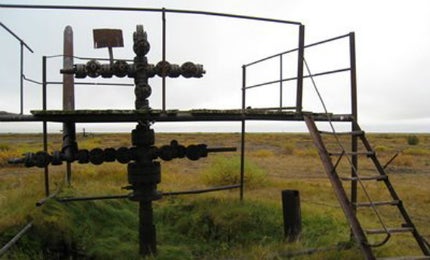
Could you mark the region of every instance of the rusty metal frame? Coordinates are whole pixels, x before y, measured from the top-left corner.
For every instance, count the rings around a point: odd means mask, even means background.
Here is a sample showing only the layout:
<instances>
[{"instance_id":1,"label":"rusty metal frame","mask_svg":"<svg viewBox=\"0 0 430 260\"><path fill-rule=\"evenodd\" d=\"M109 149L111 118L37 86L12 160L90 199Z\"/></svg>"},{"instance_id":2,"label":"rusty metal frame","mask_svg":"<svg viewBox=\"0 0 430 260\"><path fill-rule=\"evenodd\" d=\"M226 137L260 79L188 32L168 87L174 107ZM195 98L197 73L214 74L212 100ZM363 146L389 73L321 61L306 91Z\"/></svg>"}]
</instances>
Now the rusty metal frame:
<instances>
[{"instance_id":1,"label":"rusty metal frame","mask_svg":"<svg viewBox=\"0 0 430 260\"><path fill-rule=\"evenodd\" d=\"M293 80L297 80L297 103L295 108L297 113L301 111L301 88L303 79L306 78L319 76L347 71L351 71L351 83L355 82L352 75L355 75L355 68L345 68L331 71L316 73L312 75L302 75L304 72L298 73L297 77L282 79L282 70L280 70L280 80L263 83L251 86L246 86L246 68L257 63L276 57L280 57L280 67L282 67L282 55L296 51L303 53L299 55L298 64L302 64L304 53L305 48L314 46L347 37L353 38L353 33L347 34L304 46L304 26L300 25L299 38L299 47L295 49L287 51L274 55L243 65L242 108L242 114L240 115L234 113L228 114L213 115L207 114L197 114L193 113L189 114L180 114L172 116L151 116L151 119L157 121L238 121L242 121L241 154L241 170L240 168L241 184L244 181L245 137L246 120L303 120L299 113L290 115L286 115L282 113L278 114L263 115L250 113L245 112L246 100L246 90L252 88L258 87L279 82L280 86L280 105L279 110L282 111L282 82ZM62 115L58 116L52 115L39 115L29 116L24 115L20 116L15 115L3 116L0 121L51 121L64 122L65 120L77 122L134 122L141 117L138 115L102 115L98 114L94 116L88 115ZM163 25L163 59L165 59L165 50L166 36L165 38L166 19L165 14L168 10L161 8ZM58 84L61 82L48 82L45 77L42 83L43 86L44 106L43 110L46 110L46 84ZM351 91L352 95L352 110L355 112L352 116L356 115L356 98L356 91ZM163 107L162 112L167 113L165 98L165 83L163 83ZM341 115L342 120L350 121L351 115ZM355 52L351 49L351 60L355 60ZM243 185L241 185L240 198L243 199ZM322 115L320 120L325 120ZM49 191L45 193L49 196ZM351 48L355 46L351 44ZM332 120L336 120L335 116ZM317 120L319 115L316 115Z\"/></svg>"},{"instance_id":2,"label":"rusty metal frame","mask_svg":"<svg viewBox=\"0 0 430 260\"><path fill-rule=\"evenodd\" d=\"M24 108L23 89L23 82L25 77L24 74L24 47L33 54L35 52L18 36L10 29L5 25L1 22L0 21L0 26L2 27L8 32L16 39L20 42L20 113L22 116Z\"/></svg>"},{"instance_id":3,"label":"rusty metal frame","mask_svg":"<svg viewBox=\"0 0 430 260\"><path fill-rule=\"evenodd\" d=\"M229 190L233 189L238 188L240 187L240 183L235 185L231 185L221 186L203 189L193 190L180 191L166 192L162 192L163 197L164 196L171 196L186 195L190 195L206 193L217 191ZM74 197L56 198L56 200L63 203L79 201L105 200L114 199L126 199L130 197L129 193L124 195L105 195L101 196L79 197Z\"/></svg>"},{"instance_id":4,"label":"rusty metal frame","mask_svg":"<svg viewBox=\"0 0 430 260\"><path fill-rule=\"evenodd\" d=\"M44 150L47 150L47 121L60 122L135 122L142 119L163 122L184 121L241 121L241 149L240 184L227 187L229 189L240 188L240 200L243 200L244 192L244 177L246 121L251 120L303 121L302 107L303 91L303 79L335 73L350 71L351 81L351 114L341 115L332 115L330 121L351 121L357 118L357 100L354 33L351 33L311 44L305 46L305 27L300 22L249 16L200 11L170 9L115 7L106 7L94 6L90 7L80 6L38 5L22 5L0 4L0 8L28 9L73 10L101 11L154 12L162 13L162 60L166 61L166 13L204 15L278 23L298 26L298 48L270 56L247 64L242 66L242 107L240 111L227 111L219 114L205 113L201 111L190 111L175 113L170 113L166 108L166 81L164 76L162 80L162 109L159 113L133 114L124 115L120 113L116 114L106 114L89 115L65 114L57 115L48 113L46 97L47 85L60 82L48 82L46 74L46 56L43 57L42 85L43 99L43 110L36 112L32 115L24 115L21 107L21 114L10 114L0 116L0 121L34 121L43 122ZM303 75L305 48L340 39L348 36L350 40L350 68L344 68L332 71L322 72L311 75ZM246 90L274 83L279 83L279 92L280 96L278 113L258 113L258 111L246 109ZM280 74L281 79L251 86L246 86L246 68L252 65L279 56ZM282 100L283 82L297 80L295 113L288 113L284 111ZM297 51L298 55L297 62L297 77L284 79L282 71L283 65L283 55ZM45 189L46 197L50 197L49 190L49 179L48 168L45 167ZM328 120L325 115L313 114L315 120ZM352 185L351 194L356 194L356 186ZM357 140L352 139L353 149L356 149ZM25 43L18 38L21 43L21 53ZM187 193L194 194L200 191L187 191ZM21 73L21 83L24 79L22 71ZM21 96L21 106L23 102Z\"/></svg>"},{"instance_id":5,"label":"rusty metal frame","mask_svg":"<svg viewBox=\"0 0 430 260\"><path fill-rule=\"evenodd\" d=\"M117 7L95 6L79 6L45 5L24 5L4 4L0 4L1 8L28 9L49 9L76 10L111 11L152 12L178 13L187 14L203 15L225 17L240 19L253 20L268 22L281 23L286 24L297 25L301 25L300 22L284 20L259 17L242 15L238 15L225 13L202 11L190 10L168 9L164 8L147 8L125 7Z\"/></svg>"},{"instance_id":6,"label":"rusty metal frame","mask_svg":"<svg viewBox=\"0 0 430 260\"><path fill-rule=\"evenodd\" d=\"M276 54L262 58L242 66L243 73L242 94L242 108L246 108L246 90L273 84L280 83L280 102L279 111L283 110L282 94L283 88L282 82L297 80L296 103L295 107L293 107L299 114L302 110L303 79L310 78L332 74L346 72L350 72L350 98L351 102L350 113L347 117L350 121L355 120L357 123L358 117L357 92L356 59L355 44L355 33L353 32L310 44L304 46L304 26L301 24L299 35L299 47ZM348 38L349 43L349 67L307 75L303 75L303 61L305 49L330 42L339 40L344 38ZM274 80L247 86L246 82L246 68L274 58L279 58L280 60L280 76L279 80ZM287 78L283 78L282 69L283 71L283 56L293 52L298 52L298 73L296 77ZM356 174L354 169L358 169L358 157L356 153L358 149L358 137L353 135L351 137L351 150L354 154L351 158L352 163L351 176L355 177ZM354 212L356 211L357 193L357 180L351 179L351 201ZM357 126L351 122L351 129L353 132L357 130ZM332 117L333 121L337 121L338 120Z\"/></svg>"},{"instance_id":7,"label":"rusty metal frame","mask_svg":"<svg viewBox=\"0 0 430 260\"><path fill-rule=\"evenodd\" d=\"M16 5L0 4L0 8L29 9L52 9L56 10L60 9L65 10L86 10L109 11L122 11L157 12L161 12L162 16L162 60L165 61L166 57L166 13L188 14L201 15L215 16L239 19L251 20L299 26L299 54L298 63L301 68L298 72L298 102L301 102L303 74L303 66L304 36L304 26L299 22L284 20L250 16L201 11L187 10L169 9L163 8L159 9L155 8L139 8L117 7L107 7L93 6L89 7L81 6L42 5ZM240 199L243 200L244 180L244 162L245 158L244 154L245 144L245 117L242 117L241 159L240 180L241 180L240 193ZM33 121L40 121L36 118L32 118L31 116L18 116L12 115L9 117L3 118L3 120ZM166 112L166 81L164 76L162 79L162 111ZM47 82L43 79L44 105L43 110L46 110L46 88ZM170 121L184 120L187 121L190 119L177 117ZM45 186L47 197L49 194L49 186ZM46 121L44 121L44 136L46 135ZM49 182L47 179L48 174L46 173L45 182ZM234 117L228 120L236 120L236 118ZM209 118L204 117L203 120L207 120ZM216 118L213 120L218 120L223 118ZM47 141L45 141L46 137L44 137L44 143Z\"/></svg>"}]
</instances>

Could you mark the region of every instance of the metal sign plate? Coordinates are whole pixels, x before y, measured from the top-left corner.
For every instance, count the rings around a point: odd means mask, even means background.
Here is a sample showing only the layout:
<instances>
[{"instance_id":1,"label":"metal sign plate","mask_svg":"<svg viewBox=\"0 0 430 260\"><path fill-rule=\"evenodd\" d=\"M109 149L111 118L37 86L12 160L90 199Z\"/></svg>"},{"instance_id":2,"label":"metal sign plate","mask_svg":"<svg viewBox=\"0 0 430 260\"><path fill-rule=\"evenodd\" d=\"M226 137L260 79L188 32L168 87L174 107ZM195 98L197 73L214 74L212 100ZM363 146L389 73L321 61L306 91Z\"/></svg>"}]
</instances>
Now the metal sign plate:
<instances>
[{"instance_id":1,"label":"metal sign plate","mask_svg":"<svg viewBox=\"0 0 430 260\"><path fill-rule=\"evenodd\" d=\"M115 47L122 47L124 46L123 41L122 30L118 29L94 29L93 32L94 44L94 48Z\"/></svg>"}]
</instances>

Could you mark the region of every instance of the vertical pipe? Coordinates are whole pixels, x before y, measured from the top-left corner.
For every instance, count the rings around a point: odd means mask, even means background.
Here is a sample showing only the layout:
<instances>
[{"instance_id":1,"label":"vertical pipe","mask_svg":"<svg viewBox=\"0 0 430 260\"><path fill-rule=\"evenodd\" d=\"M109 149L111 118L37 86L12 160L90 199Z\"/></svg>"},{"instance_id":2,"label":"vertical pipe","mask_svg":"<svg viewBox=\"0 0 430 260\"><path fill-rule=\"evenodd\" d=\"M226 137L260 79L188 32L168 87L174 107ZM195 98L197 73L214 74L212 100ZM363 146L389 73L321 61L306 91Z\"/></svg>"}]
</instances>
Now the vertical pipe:
<instances>
[{"instance_id":1,"label":"vertical pipe","mask_svg":"<svg viewBox=\"0 0 430 260\"><path fill-rule=\"evenodd\" d=\"M242 66L242 111L241 132L241 154L240 161L241 159L240 166L240 198L241 202L243 200L244 190L244 180L245 148L245 118L246 94L246 66Z\"/></svg>"},{"instance_id":2,"label":"vertical pipe","mask_svg":"<svg viewBox=\"0 0 430 260\"><path fill-rule=\"evenodd\" d=\"M74 122L63 122L63 138L62 151L64 152L66 159L66 172L65 179L66 185L71 185L71 179L72 171L71 162L77 149L76 138L76 130ZM75 109L74 94L74 76L71 74L63 74L63 110L69 111L73 111ZM73 31L71 26L66 26L64 30L63 59L63 69L73 69ZM113 51L109 46L110 54L110 60L112 61L111 51Z\"/></svg>"},{"instance_id":3,"label":"vertical pipe","mask_svg":"<svg viewBox=\"0 0 430 260\"><path fill-rule=\"evenodd\" d=\"M42 109L45 110L47 109L47 92L46 94L47 83L46 56L43 56L42 61ZM50 196L49 185L49 170L48 166L45 166L44 171L45 192L46 197ZM47 135L47 122L43 120L43 149L46 153L47 151L48 144Z\"/></svg>"},{"instance_id":4,"label":"vertical pipe","mask_svg":"<svg viewBox=\"0 0 430 260\"><path fill-rule=\"evenodd\" d=\"M156 232L155 227L153 223L153 214L152 201L150 200L148 201L139 201L139 251L140 255L145 256L153 256L157 253L156 244Z\"/></svg>"},{"instance_id":5,"label":"vertical pipe","mask_svg":"<svg viewBox=\"0 0 430 260\"><path fill-rule=\"evenodd\" d=\"M113 52L113 48L110 46L108 46L109 60L111 68L112 67L114 63Z\"/></svg>"},{"instance_id":6,"label":"vertical pipe","mask_svg":"<svg viewBox=\"0 0 430 260\"><path fill-rule=\"evenodd\" d=\"M73 31L71 26L66 26L64 30L63 56L63 69L73 69L73 61L74 63L73 56ZM74 110L74 74L63 74L63 110Z\"/></svg>"},{"instance_id":7,"label":"vertical pipe","mask_svg":"<svg viewBox=\"0 0 430 260\"><path fill-rule=\"evenodd\" d=\"M303 64L304 58L304 49L305 29L304 25L300 25L299 30L299 39L298 56L297 77L297 84L296 105L296 112L301 112L302 110L302 106L303 86L303 72L304 68Z\"/></svg>"},{"instance_id":8,"label":"vertical pipe","mask_svg":"<svg viewBox=\"0 0 430 260\"><path fill-rule=\"evenodd\" d=\"M166 21L165 8L163 8L162 11L162 58L163 64L166 60ZM162 79L162 111L164 112L166 109L166 76L163 76Z\"/></svg>"},{"instance_id":9,"label":"vertical pipe","mask_svg":"<svg viewBox=\"0 0 430 260\"><path fill-rule=\"evenodd\" d=\"M24 44L21 40L20 43L20 113L22 116L23 112L23 92L23 77L24 77L23 73L24 59L24 55L23 50Z\"/></svg>"},{"instance_id":10,"label":"vertical pipe","mask_svg":"<svg viewBox=\"0 0 430 260\"><path fill-rule=\"evenodd\" d=\"M282 54L278 57L280 57L280 111L282 110L283 104L283 80L282 82L283 78L283 58Z\"/></svg>"},{"instance_id":11,"label":"vertical pipe","mask_svg":"<svg viewBox=\"0 0 430 260\"><path fill-rule=\"evenodd\" d=\"M356 64L355 41L355 35L352 31L349 35L350 59L350 71L351 93L351 113L354 121L353 121L351 126L351 130L354 131L358 130L356 122L358 122L357 94ZM351 147L353 154L351 159L352 163L351 176L354 177L356 176L356 171L358 168L358 157L356 153L358 149L358 136L352 134L351 139ZM351 201L354 212L356 212L357 192L357 181L352 179L351 184Z\"/></svg>"}]
</instances>

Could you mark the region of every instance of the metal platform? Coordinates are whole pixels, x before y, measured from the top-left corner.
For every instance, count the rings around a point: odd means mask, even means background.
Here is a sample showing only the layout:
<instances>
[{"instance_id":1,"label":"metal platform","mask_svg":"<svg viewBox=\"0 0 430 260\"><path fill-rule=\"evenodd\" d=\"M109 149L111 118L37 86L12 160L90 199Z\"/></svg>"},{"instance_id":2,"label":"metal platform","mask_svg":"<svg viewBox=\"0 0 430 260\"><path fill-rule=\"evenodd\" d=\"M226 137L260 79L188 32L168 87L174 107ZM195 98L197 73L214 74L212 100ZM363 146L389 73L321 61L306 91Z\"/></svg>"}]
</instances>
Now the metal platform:
<instances>
[{"instance_id":1,"label":"metal platform","mask_svg":"<svg viewBox=\"0 0 430 260\"><path fill-rule=\"evenodd\" d=\"M254 120L283 121L303 121L304 115L312 115L318 121L327 121L329 118L333 121L352 121L352 116L348 114L334 114L303 112L289 111L278 109L247 109L243 110L239 109L220 110L212 109L180 110L160 110L77 110L73 111L53 110L37 110L31 111L32 115L24 115L8 113L0 114L0 121L6 122L19 121L37 121L60 122L86 122L103 123L126 122L137 122L143 120L148 120L154 122L170 122L193 121L231 121Z\"/></svg>"}]
</instances>

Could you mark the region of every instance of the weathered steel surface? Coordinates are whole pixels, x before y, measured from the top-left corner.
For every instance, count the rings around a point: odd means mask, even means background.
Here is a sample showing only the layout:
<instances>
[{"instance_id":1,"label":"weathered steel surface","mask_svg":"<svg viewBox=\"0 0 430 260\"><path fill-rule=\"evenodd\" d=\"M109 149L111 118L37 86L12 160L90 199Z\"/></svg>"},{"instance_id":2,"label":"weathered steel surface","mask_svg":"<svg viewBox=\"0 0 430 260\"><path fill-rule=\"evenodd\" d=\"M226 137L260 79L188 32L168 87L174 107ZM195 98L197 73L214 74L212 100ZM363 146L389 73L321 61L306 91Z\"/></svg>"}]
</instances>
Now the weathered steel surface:
<instances>
[{"instance_id":1,"label":"weathered steel surface","mask_svg":"<svg viewBox=\"0 0 430 260\"><path fill-rule=\"evenodd\" d=\"M76 136L76 130L74 122L63 122L63 140L62 149L67 159L65 180L66 184L71 185L71 177L72 171L71 166L71 162L75 153L77 149ZM74 80L73 75L63 74L63 110L68 111L73 111L75 106L74 97ZM72 69L74 65L73 62L73 31L71 26L66 26L64 31L63 62L63 68L68 69Z\"/></svg>"},{"instance_id":2,"label":"weathered steel surface","mask_svg":"<svg viewBox=\"0 0 430 260\"><path fill-rule=\"evenodd\" d=\"M73 31L71 26L66 26L64 32L63 63L63 69L72 69L74 65L73 60ZM73 75L63 74L63 110L74 110L74 79Z\"/></svg>"},{"instance_id":3,"label":"weathered steel surface","mask_svg":"<svg viewBox=\"0 0 430 260\"><path fill-rule=\"evenodd\" d=\"M281 194L282 194L282 204L284 224L284 235L288 242L294 242L298 240L300 236L302 228L301 211L299 190L283 190Z\"/></svg>"},{"instance_id":4,"label":"weathered steel surface","mask_svg":"<svg viewBox=\"0 0 430 260\"><path fill-rule=\"evenodd\" d=\"M122 31L118 29L94 29L93 32L94 48L116 47L123 47L124 45L123 40Z\"/></svg>"},{"instance_id":5,"label":"weathered steel surface","mask_svg":"<svg viewBox=\"0 0 430 260\"><path fill-rule=\"evenodd\" d=\"M353 209L345 191L343 187L340 179L333 164L313 119L311 116L305 116L304 118L312 138L317 149L322 162L326 173L332 185L335 192L337 198L353 232L354 237L356 241L364 255L366 259L370 260L375 258L362 228Z\"/></svg>"},{"instance_id":6,"label":"weathered steel surface","mask_svg":"<svg viewBox=\"0 0 430 260\"><path fill-rule=\"evenodd\" d=\"M239 109L225 110L202 109L190 110L168 110L164 111L155 109L142 109L138 110L82 110L70 111L52 110L48 111L36 110L30 112L41 121L46 120L60 122L68 121L81 122L135 122L139 120L146 120L162 122L183 121L231 121L254 120L271 120L294 121L303 121L303 115L306 113L298 113L291 111L284 111L253 109L248 109L244 111ZM350 121L353 119L348 115L342 115L330 114L331 121ZM308 113L313 115L316 121L328 121L327 113ZM3 119L0 116L0 121Z\"/></svg>"},{"instance_id":7,"label":"weathered steel surface","mask_svg":"<svg viewBox=\"0 0 430 260\"><path fill-rule=\"evenodd\" d=\"M5 245L0 249L0 257L4 254L5 254L7 250L15 244L28 230L30 230L33 225L33 221L31 221L19 232Z\"/></svg>"}]
</instances>

